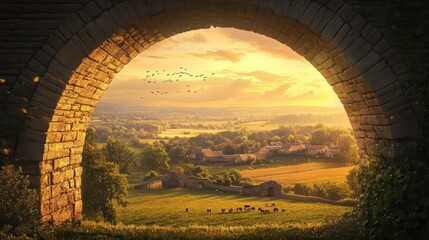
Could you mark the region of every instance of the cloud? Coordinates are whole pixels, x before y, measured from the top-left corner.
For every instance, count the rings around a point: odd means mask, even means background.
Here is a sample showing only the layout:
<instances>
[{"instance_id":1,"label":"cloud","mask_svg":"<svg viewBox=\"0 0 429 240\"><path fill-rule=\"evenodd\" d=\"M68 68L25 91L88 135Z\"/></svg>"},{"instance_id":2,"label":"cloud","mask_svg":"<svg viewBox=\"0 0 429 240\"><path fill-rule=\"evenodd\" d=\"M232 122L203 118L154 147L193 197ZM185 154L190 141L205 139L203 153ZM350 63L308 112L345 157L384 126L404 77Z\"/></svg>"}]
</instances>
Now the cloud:
<instances>
[{"instance_id":1,"label":"cloud","mask_svg":"<svg viewBox=\"0 0 429 240\"><path fill-rule=\"evenodd\" d=\"M144 57L158 59L164 59L167 57L165 56L155 55L151 55L145 54Z\"/></svg>"},{"instance_id":2,"label":"cloud","mask_svg":"<svg viewBox=\"0 0 429 240\"><path fill-rule=\"evenodd\" d=\"M205 43L209 42L209 40L204 34L200 33L192 33L192 31L190 32L181 33L179 36L176 37L167 39L169 41L173 43L183 43L187 42L198 43Z\"/></svg>"},{"instance_id":3,"label":"cloud","mask_svg":"<svg viewBox=\"0 0 429 240\"><path fill-rule=\"evenodd\" d=\"M286 95L285 98L290 100L305 99L311 96L314 96L314 92L313 91L310 91L296 95Z\"/></svg>"},{"instance_id":4,"label":"cloud","mask_svg":"<svg viewBox=\"0 0 429 240\"><path fill-rule=\"evenodd\" d=\"M227 60L233 62L239 62L241 58L241 57L245 56L245 53L236 51L229 50L225 50L221 49L223 50L219 50L211 51L212 50L207 51L204 53L192 53L193 56L196 56L202 58L212 58L218 60Z\"/></svg>"},{"instance_id":5,"label":"cloud","mask_svg":"<svg viewBox=\"0 0 429 240\"><path fill-rule=\"evenodd\" d=\"M214 81L218 80L219 81L228 81L228 83L216 86L211 86L205 89L201 89L199 94L192 98L184 100L186 101L201 102L223 101L239 97L242 91L252 86L251 80L246 80L242 79L234 80L226 79L213 79Z\"/></svg>"},{"instance_id":6,"label":"cloud","mask_svg":"<svg viewBox=\"0 0 429 240\"><path fill-rule=\"evenodd\" d=\"M273 90L269 90L265 91L264 95L262 96L265 98L273 99L278 98L282 98L287 90L290 88L290 84L284 84L278 87Z\"/></svg>"},{"instance_id":7,"label":"cloud","mask_svg":"<svg viewBox=\"0 0 429 240\"><path fill-rule=\"evenodd\" d=\"M238 41L245 42L252 46L252 47L247 50L251 52L256 52L260 51L275 57L293 60L300 61L306 61L304 58L284 44L263 35L248 31L234 29L232 28L220 28L219 31L226 37L232 40Z\"/></svg>"}]
</instances>

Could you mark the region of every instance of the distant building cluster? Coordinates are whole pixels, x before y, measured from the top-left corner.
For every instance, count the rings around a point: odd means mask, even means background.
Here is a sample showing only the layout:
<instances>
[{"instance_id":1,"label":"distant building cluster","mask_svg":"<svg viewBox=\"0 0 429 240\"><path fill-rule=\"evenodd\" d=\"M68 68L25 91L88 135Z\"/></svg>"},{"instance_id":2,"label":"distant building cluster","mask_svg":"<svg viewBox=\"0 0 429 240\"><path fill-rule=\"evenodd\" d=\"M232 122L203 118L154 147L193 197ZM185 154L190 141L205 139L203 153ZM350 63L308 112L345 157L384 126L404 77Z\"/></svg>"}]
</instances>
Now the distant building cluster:
<instances>
[{"instance_id":1,"label":"distant building cluster","mask_svg":"<svg viewBox=\"0 0 429 240\"><path fill-rule=\"evenodd\" d=\"M205 149L195 150L188 155L189 159L198 161L215 162L244 163L252 160L259 161L266 159L268 157L275 155L301 155L313 157L320 157L333 158L340 153L336 148L334 144L330 142L320 145L312 145L309 143L290 143L274 142L270 142L269 145L259 148L251 149L250 153L246 154L232 154L226 155L221 151L214 151L210 149Z\"/></svg>"}]
</instances>

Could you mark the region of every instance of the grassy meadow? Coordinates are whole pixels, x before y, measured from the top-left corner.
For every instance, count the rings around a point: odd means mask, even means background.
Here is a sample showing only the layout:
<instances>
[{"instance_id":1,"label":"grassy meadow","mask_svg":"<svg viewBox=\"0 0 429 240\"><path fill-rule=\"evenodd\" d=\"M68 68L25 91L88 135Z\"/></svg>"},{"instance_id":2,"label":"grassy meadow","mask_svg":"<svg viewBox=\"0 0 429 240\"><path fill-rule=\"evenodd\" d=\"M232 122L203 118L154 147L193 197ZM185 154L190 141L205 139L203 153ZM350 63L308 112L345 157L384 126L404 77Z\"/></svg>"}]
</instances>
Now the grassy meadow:
<instances>
[{"instance_id":1,"label":"grassy meadow","mask_svg":"<svg viewBox=\"0 0 429 240\"><path fill-rule=\"evenodd\" d=\"M282 184L287 185L298 183L302 183L311 185L316 183L333 182L341 183L345 181L347 175L352 167L350 166L346 166L342 163L336 162L310 162L301 164L286 166L280 166L267 168L253 169L249 169L240 171L243 178L256 179L254 180L265 182L263 181L275 180Z\"/></svg>"},{"instance_id":2,"label":"grassy meadow","mask_svg":"<svg viewBox=\"0 0 429 240\"><path fill-rule=\"evenodd\" d=\"M197 190L177 188L173 189L143 190L133 190L127 198L129 204L126 208L122 208L119 213L119 218L122 223L127 224L140 225L179 226L201 225L206 226L215 226L219 225L234 226L249 226L257 224L284 224L292 226L302 224L320 224L328 217L337 217L346 212L351 212L351 207L340 206L318 203L309 203L293 202L288 200L263 197L244 196L232 193L218 193L213 190ZM263 214L256 212L238 212L221 214L221 208L225 209L241 207L246 204L272 210L272 207L265 207L266 202L269 204L274 203L279 209L286 208L286 212ZM207 213L207 208L212 209L212 213ZM186 207L190 209L189 213L185 212Z\"/></svg>"}]
</instances>

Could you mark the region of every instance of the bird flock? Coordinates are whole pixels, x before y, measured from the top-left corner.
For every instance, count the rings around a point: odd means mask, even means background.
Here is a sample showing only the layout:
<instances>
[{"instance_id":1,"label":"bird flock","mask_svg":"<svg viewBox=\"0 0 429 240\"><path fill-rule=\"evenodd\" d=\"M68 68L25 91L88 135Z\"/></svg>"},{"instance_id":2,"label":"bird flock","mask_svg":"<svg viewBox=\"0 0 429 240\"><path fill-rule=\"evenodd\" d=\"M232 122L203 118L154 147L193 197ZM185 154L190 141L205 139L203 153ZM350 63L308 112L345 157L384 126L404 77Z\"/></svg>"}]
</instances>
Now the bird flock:
<instances>
[{"instance_id":1,"label":"bird flock","mask_svg":"<svg viewBox=\"0 0 429 240\"><path fill-rule=\"evenodd\" d=\"M179 84L187 80L199 80L205 82L209 79L208 78L215 75L215 73L204 74L204 73L195 74L188 71L188 68L183 67L179 67L179 71L169 72L165 70L161 70L151 71L147 70L145 76L142 80L148 84L152 85L155 84L171 84L175 83ZM179 90L184 88L177 86L173 93L179 94L183 93L187 94L190 93L195 94L199 92L199 90L193 89L190 84L186 84L182 86L186 89L184 90ZM158 95L166 95L173 92L162 90L154 90L153 88L156 88L157 85L153 85L155 86L149 91L150 94L155 96ZM140 98L144 98L143 96Z\"/></svg>"}]
</instances>

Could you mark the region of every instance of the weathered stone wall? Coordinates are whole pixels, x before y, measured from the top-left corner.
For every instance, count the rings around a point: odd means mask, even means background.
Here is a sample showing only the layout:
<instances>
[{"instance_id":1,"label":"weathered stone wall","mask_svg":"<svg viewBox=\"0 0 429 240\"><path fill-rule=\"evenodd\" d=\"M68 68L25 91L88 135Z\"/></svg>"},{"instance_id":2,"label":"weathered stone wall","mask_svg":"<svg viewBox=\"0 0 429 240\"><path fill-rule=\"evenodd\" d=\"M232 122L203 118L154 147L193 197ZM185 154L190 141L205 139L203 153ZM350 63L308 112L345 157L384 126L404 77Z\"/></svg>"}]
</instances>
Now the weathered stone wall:
<instances>
[{"instance_id":1,"label":"weathered stone wall","mask_svg":"<svg viewBox=\"0 0 429 240\"><path fill-rule=\"evenodd\" d=\"M82 204L80 194L82 168L80 164L85 132L94 108L116 73L141 52L161 40L181 32L213 26L230 27L251 31L268 36L287 45L309 60L321 73L333 88L346 109L361 150L371 154L375 142L381 140L396 144L412 140L420 135L419 114L409 96L405 95L402 86L409 78L405 51L414 46L393 37L395 30L379 23L387 16L390 1L304 0L300 1L282 0L253 1L249 0L212 0L189 1L165 0L61 0L20 0L0 2L0 154L3 161L12 161L22 166L25 172L30 175L33 186L40 190L42 215L44 220L58 223L70 219L80 219Z\"/></svg>"},{"instance_id":2,"label":"weathered stone wall","mask_svg":"<svg viewBox=\"0 0 429 240\"><path fill-rule=\"evenodd\" d=\"M270 196L277 197L281 196L283 192L283 188L282 185L275 181L269 181L264 183L263 183L256 186L248 187L244 187L240 190L240 194L258 196Z\"/></svg>"}]
</instances>

